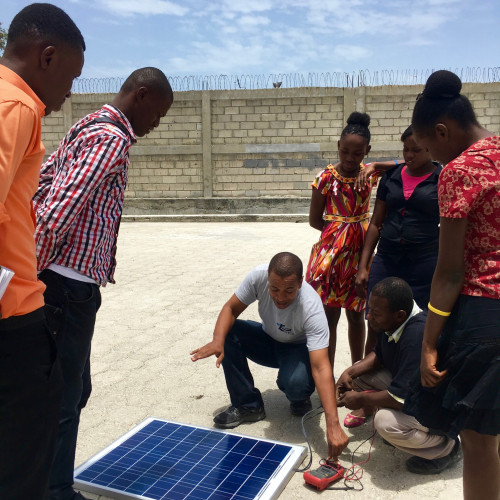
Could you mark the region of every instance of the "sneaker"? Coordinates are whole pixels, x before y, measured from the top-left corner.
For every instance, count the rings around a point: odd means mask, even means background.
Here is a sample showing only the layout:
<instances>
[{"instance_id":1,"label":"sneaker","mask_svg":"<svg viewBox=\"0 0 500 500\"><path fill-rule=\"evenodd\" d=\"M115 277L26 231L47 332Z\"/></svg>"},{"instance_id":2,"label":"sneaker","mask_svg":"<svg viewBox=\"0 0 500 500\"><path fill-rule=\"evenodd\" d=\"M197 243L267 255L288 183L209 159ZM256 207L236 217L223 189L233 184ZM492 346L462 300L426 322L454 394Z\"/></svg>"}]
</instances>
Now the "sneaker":
<instances>
[{"instance_id":1,"label":"sneaker","mask_svg":"<svg viewBox=\"0 0 500 500\"><path fill-rule=\"evenodd\" d=\"M312 406L310 398L309 397L301 401L293 402L290 403L290 410L292 414L292 415L301 417L307 413L308 412L312 410Z\"/></svg>"},{"instance_id":2,"label":"sneaker","mask_svg":"<svg viewBox=\"0 0 500 500\"><path fill-rule=\"evenodd\" d=\"M230 429L236 427L245 422L258 422L266 417L265 411L263 406L255 408L240 406L239 407L231 406L229 408L215 416L213 420L217 427L225 429Z\"/></svg>"},{"instance_id":3,"label":"sneaker","mask_svg":"<svg viewBox=\"0 0 500 500\"><path fill-rule=\"evenodd\" d=\"M406 466L407 470L413 473L423 475L428 475L439 474L461 460L462 454L460 443L457 438L455 444L449 455L439 458L430 460L415 456L409 458L406 462Z\"/></svg>"}]
</instances>

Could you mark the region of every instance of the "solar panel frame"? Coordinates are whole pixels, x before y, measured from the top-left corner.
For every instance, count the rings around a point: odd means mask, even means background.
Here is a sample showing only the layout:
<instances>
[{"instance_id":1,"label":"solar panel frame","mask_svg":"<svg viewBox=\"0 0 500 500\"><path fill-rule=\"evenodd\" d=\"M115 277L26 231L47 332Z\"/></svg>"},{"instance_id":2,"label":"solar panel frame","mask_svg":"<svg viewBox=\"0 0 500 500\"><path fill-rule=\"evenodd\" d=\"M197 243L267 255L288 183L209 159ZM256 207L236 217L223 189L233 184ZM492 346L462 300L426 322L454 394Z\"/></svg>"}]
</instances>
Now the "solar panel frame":
<instances>
[{"instance_id":1,"label":"solar panel frame","mask_svg":"<svg viewBox=\"0 0 500 500\"><path fill-rule=\"evenodd\" d=\"M287 443L150 417L146 419L75 469L75 488L121 500L138 499L147 500L166 499L255 500L276 500L307 453L305 446ZM198 473L193 467L210 468L210 473ZM166 441L170 444L177 443L164 453ZM245 458L236 463L235 458L239 459L240 455Z\"/></svg>"}]
</instances>

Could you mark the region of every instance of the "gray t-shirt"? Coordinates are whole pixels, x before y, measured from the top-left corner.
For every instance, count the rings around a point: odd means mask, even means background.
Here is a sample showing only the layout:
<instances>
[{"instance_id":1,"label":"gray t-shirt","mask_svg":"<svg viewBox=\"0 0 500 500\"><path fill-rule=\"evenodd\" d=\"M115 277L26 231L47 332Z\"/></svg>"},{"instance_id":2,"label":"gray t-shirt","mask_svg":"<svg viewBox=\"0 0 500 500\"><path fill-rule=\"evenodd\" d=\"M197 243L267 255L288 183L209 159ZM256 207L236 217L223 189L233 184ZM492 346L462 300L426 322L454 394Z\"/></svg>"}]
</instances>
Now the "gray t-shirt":
<instances>
[{"instance_id":1,"label":"gray t-shirt","mask_svg":"<svg viewBox=\"0 0 500 500\"><path fill-rule=\"evenodd\" d=\"M325 348L329 346L329 331L326 317L320 297L310 285L304 281L295 299L291 305L284 309L277 308L269 294L268 285L268 264L262 264L253 269L244 279L235 292L238 299L247 306L258 299L258 309L262 322L263 330L276 341L286 343L306 343L309 351Z\"/></svg>"}]
</instances>

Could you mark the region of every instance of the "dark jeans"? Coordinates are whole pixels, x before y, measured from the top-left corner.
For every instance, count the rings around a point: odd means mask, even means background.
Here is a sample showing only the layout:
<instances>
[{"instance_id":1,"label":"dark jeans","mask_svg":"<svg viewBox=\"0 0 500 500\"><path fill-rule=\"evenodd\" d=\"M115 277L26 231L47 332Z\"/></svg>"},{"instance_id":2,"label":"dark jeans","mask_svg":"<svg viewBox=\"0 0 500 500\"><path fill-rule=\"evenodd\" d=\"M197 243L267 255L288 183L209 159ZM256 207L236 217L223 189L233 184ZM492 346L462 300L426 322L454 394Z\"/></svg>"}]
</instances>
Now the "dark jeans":
<instances>
[{"instance_id":1,"label":"dark jeans","mask_svg":"<svg viewBox=\"0 0 500 500\"><path fill-rule=\"evenodd\" d=\"M49 476L56 441L61 390L61 374L56 358L56 348L55 343L46 325L44 313L41 308L31 313L0 320L0 498L10 500L47 499Z\"/></svg>"},{"instance_id":2,"label":"dark jeans","mask_svg":"<svg viewBox=\"0 0 500 500\"><path fill-rule=\"evenodd\" d=\"M81 409L85 407L91 393L90 357L91 345L96 317L101 301L99 286L67 278L50 270L44 270L39 277L47 286L44 296L46 304L45 308L50 328L55 332L59 361L62 369L63 385L63 392L59 418L59 433L57 441L56 452L50 476L50 492L52 500L66 500L73 496L73 475L76 445Z\"/></svg>"},{"instance_id":3,"label":"dark jeans","mask_svg":"<svg viewBox=\"0 0 500 500\"><path fill-rule=\"evenodd\" d=\"M279 389L283 391L290 402L296 402L304 400L314 392L315 388L314 380L312 376L309 354L306 344L297 344L277 342L264 332L260 323L252 321L237 320L226 338L224 349L225 355L222 363L232 406L242 406L255 407L264 406L260 391L254 387L254 381L248 366L247 358L260 365L279 369L277 383Z\"/></svg>"}]
</instances>

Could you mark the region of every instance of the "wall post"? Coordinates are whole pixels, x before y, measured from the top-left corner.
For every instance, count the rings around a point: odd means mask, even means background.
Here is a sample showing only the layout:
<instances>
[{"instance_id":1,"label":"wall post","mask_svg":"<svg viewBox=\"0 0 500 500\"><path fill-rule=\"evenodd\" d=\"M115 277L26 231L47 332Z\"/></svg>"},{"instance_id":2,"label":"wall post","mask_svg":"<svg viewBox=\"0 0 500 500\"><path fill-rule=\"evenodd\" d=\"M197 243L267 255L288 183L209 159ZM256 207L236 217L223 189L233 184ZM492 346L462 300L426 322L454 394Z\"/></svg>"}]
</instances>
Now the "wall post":
<instances>
[{"instance_id":1,"label":"wall post","mask_svg":"<svg viewBox=\"0 0 500 500\"><path fill-rule=\"evenodd\" d=\"M202 104L201 108L202 114L202 165L203 187L203 197L213 197L213 179L212 156L212 130L211 107L211 91L202 91Z\"/></svg>"},{"instance_id":2,"label":"wall post","mask_svg":"<svg viewBox=\"0 0 500 500\"><path fill-rule=\"evenodd\" d=\"M72 105L71 98L65 100L62 107L63 119L63 130L68 131L70 130L74 123L73 120Z\"/></svg>"},{"instance_id":3,"label":"wall post","mask_svg":"<svg viewBox=\"0 0 500 500\"><path fill-rule=\"evenodd\" d=\"M347 87L342 90L344 90L344 107L343 111L344 117L343 124L345 125L348 117L352 112L357 111L362 112L366 112L366 87L359 87L351 88Z\"/></svg>"}]
</instances>

